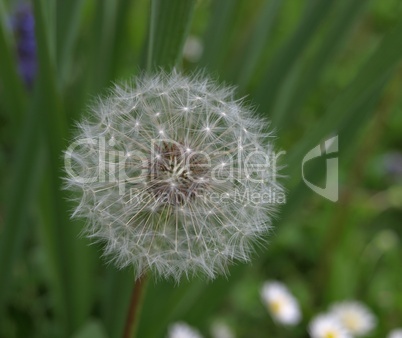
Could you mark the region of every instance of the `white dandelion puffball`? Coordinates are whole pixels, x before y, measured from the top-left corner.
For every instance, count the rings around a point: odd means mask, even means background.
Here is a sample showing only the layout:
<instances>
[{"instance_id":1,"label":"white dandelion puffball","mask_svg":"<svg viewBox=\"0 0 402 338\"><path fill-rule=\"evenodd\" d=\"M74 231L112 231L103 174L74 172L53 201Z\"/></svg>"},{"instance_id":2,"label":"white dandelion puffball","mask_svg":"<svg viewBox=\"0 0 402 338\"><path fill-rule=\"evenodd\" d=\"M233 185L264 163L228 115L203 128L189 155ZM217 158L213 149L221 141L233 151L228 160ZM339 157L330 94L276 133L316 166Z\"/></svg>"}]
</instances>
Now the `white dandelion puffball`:
<instances>
[{"instance_id":1,"label":"white dandelion puffball","mask_svg":"<svg viewBox=\"0 0 402 338\"><path fill-rule=\"evenodd\" d=\"M376 319L370 310L363 304L359 302L355 301L343 301L335 304L331 307L330 312L334 317L338 319L341 324L354 336L362 336L367 334L373 330L376 324Z\"/></svg>"},{"instance_id":2,"label":"white dandelion puffball","mask_svg":"<svg viewBox=\"0 0 402 338\"><path fill-rule=\"evenodd\" d=\"M323 314L315 317L311 322L309 326L309 333L312 338L353 338L349 333L335 317L330 314Z\"/></svg>"},{"instance_id":3,"label":"white dandelion puffball","mask_svg":"<svg viewBox=\"0 0 402 338\"><path fill-rule=\"evenodd\" d=\"M271 142L272 135L267 132L268 121L256 118L252 111L233 98L234 89L219 86L200 75L187 77L175 72L149 76L143 75L125 85L116 85L107 98L101 99L92 107L90 117L79 123L76 137L65 154L68 188L74 191L79 200L73 216L87 218L86 234L90 237L105 243L105 254L120 267L134 266L137 278L149 269L160 277L179 279L183 275L188 276L200 273L210 278L227 271L228 264L235 260L249 261L252 244L262 239L269 229L278 203L284 203L284 191L276 181L276 159Z\"/></svg>"},{"instance_id":4,"label":"white dandelion puffball","mask_svg":"<svg viewBox=\"0 0 402 338\"><path fill-rule=\"evenodd\" d=\"M274 319L279 323L286 325L296 325L301 319L301 314L298 302L285 285L279 282L273 281L265 282L262 288L261 292L261 296L263 301L267 306L268 310Z\"/></svg>"},{"instance_id":5,"label":"white dandelion puffball","mask_svg":"<svg viewBox=\"0 0 402 338\"><path fill-rule=\"evenodd\" d=\"M187 324L182 322L177 322L179 323L175 323L170 326L168 334L168 338L202 338L202 335L197 331L193 328Z\"/></svg>"},{"instance_id":6,"label":"white dandelion puffball","mask_svg":"<svg viewBox=\"0 0 402 338\"><path fill-rule=\"evenodd\" d=\"M402 328L397 328L399 329L395 329L388 333L387 338L402 338Z\"/></svg>"}]
</instances>

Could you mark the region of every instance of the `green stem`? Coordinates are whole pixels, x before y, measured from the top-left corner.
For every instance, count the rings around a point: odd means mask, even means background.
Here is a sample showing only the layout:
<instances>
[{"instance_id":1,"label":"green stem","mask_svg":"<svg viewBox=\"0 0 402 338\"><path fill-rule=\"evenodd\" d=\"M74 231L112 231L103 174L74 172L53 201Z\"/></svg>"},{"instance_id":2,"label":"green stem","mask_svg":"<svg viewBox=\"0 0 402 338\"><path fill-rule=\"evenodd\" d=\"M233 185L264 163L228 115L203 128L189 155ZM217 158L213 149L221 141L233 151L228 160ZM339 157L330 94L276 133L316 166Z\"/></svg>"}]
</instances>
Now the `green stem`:
<instances>
[{"instance_id":1,"label":"green stem","mask_svg":"<svg viewBox=\"0 0 402 338\"><path fill-rule=\"evenodd\" d=\"M147 277L148 276L144 275L137 279L134 285L130 302L124 331L123 338L135 338L140 316L141 314L141 309L147 283Z\"/></svg>"}]
</instances>

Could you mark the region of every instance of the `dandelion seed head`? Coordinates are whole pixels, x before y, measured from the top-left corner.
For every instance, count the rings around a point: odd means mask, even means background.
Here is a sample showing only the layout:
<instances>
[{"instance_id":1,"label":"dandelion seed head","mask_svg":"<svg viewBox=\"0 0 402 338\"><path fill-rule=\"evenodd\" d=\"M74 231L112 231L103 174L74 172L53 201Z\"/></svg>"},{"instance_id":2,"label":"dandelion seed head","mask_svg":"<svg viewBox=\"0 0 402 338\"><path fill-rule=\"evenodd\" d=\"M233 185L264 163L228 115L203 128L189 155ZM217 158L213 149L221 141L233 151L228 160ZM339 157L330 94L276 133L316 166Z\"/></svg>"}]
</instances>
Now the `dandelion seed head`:
<instances>
[{"instance_id":1,"label":"dandelion seed head","mask_svg":"<svg viewBox=\"0 0 402 338\"><path fill-rule=\"evenodd\" d=\"M234 261L249 261L253 244L262 241L270 228L277 206L273 198L267 199L273 192L284 193L274 174L269 173L267 159L273 158L273 147L267 121L259 118L240 101L235 101L233 88L222 87L200 75L186 77L174 71L150 76L143 75L124 85L116 85L106 98L100 100L90 108L91 114L77 125L77 133L72 146L66 152L70 159L66 186L77 193L77 205L73 215L87 219L86 232L90 238L105 243L105 254L120 267L133 266L138 277L149 269L157 276L178 279L200 273L210 279L227 272L228 265ZM261 196L259 200L251 199L250 194Z\"/></svg>"}]
</instances>

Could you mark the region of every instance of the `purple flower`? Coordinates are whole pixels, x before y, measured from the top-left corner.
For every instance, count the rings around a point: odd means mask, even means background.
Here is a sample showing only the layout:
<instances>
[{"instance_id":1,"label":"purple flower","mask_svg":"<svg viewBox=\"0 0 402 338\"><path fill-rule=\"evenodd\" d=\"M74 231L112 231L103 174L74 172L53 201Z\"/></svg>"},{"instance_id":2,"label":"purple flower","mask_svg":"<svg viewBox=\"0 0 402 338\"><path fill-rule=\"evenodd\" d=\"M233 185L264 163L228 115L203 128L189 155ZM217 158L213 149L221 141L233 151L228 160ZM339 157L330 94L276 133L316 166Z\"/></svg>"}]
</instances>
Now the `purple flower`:
<instances>
[{"instance_id":1,"label":"purple flower","mask_svg":"<svg viewBox=\"0 0 402 338\"><path fill-rule=\"evenodd\" d=\"M31 88L35 79L37 68L36 45L34 26L35 24L31 6L28 4L24 4L19 6L12 20L12 26L16 39L16 49L18 61L19 72L25 83L28 88Z\"/></svg>"},{"instance_id":2,"label":"purple flower","mask_svg":"<svg viewBox=\"0 0 402 338\"><path fill-rule=\"evenodd\" d=\"M390 152L386 153L383 157L383 166L385 170L385 173L393 179L397 179L402 177L402 153L394 151L395 152Z\"/></svg>"}]
</instances>

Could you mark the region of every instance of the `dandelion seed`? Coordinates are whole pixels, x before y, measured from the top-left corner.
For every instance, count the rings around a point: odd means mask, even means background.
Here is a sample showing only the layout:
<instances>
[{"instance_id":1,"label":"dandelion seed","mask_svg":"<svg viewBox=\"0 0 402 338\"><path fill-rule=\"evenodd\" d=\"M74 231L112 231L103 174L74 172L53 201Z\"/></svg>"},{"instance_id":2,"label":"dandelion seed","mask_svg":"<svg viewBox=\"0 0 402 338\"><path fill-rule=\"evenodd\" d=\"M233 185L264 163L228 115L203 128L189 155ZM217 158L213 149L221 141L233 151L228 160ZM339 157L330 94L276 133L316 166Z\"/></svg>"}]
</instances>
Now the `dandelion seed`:
<instances>
[{"instance_id":1,"label":"dandelion seed","mask_svg":"<svg viewBox=\"0 0 402 338\"><path fill-rule=\"evenodd\" d=\"M355 301L345 301L333 305L330 312L334 317L338 319L341 324L354 336L360 336L365 335L372 331L376 324L376 319L369 309L363 304Z\"/></svg>"},{"instance_id":2,"label":"dandelion seed","mask_svg":"<svg viewBox=\"0 0 402 338\"><path fill-rule=\"evenodd\" d=\"M187 324L182 322L180 322L173 324L169 329L168 338L202 338L202 335L197 331L193 328Z\"/></svg>"},{"instance_id":3,"label":"dandelion seed","mask_svg":"<svg viewBox=\"0 0 402 338\"><path fill-rule=\"evenodd\" d=\"M107 98L101 100L91 108L92 114L79 124L75 142L66 153L67 187L76 192L77 206L74 215L87 219L86 233L89 237L105 243L105 254L120 267L134 266L137 278L149 269L157 276L177 279L199 273L211 278L226 273L228 265L235 260L249 261L252 245L262 239L270 228L272 217L277 208L275 201L265 197L284 192L269 170L273 167L266 160L273 158L273 148L267 130L267 121L256 118L252 112L233 98L233 88L223 88L200 76L186 77L175 72L150 76L141 76L131 83L116 86ZM221 114L222 102L228 102L225 117ZM95 141L102 148L99 152L93 151ZM92 140L91 146L85 144L84 140ZM250 133L242 132L246 127Z\"/></svg>"},{"instance_id":4,"label":"dandelion seed","mask_svg":"<svg viewBox=\"0 0 402 338\"><path fill-rule=\"evenodd\" d=\"M296 325L300 321L301 317L299 306L297 301L284 284L274 281L264 283L261 293L261 296L264 302L267 306L270 313L275 320L279 323L286 325Z\"/></svg>"},{"instance_id":5,"label":"dandelion seed","mask_svg":"<svg viewBox=\"0 0 402 338\"><path fill-rule=\"evenodd\" d=\"M312 320L309 326L309 333L312 338L353 338L348 332L334 316L327 314L322 314L324 315L319 315Z\"/></svg>"}]
</instances>

